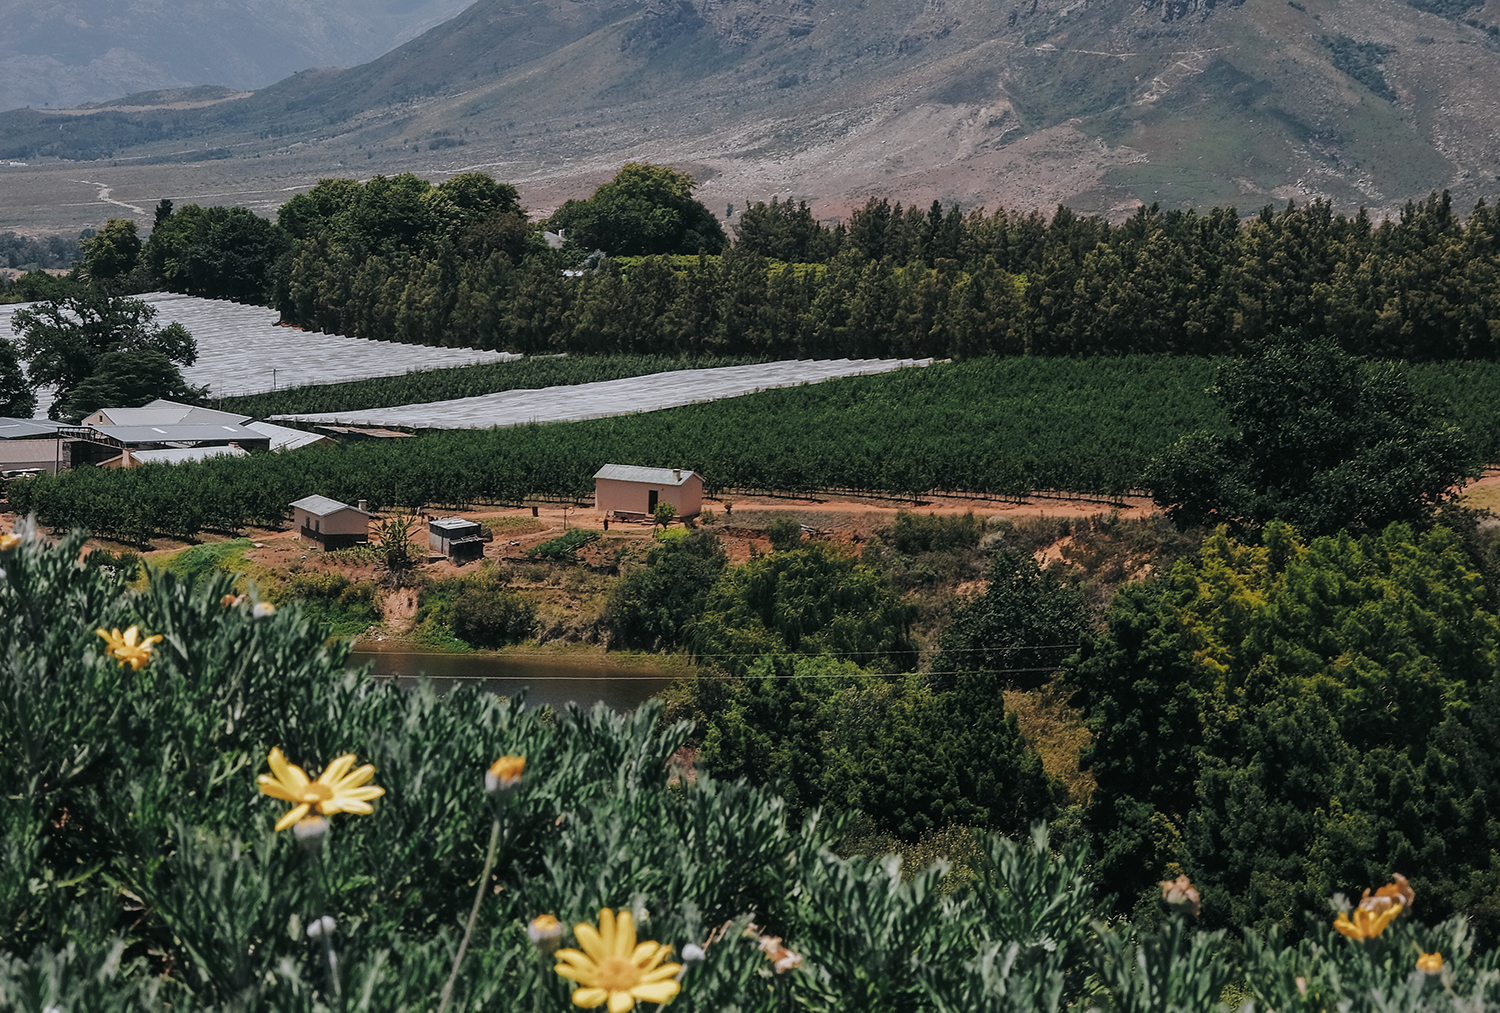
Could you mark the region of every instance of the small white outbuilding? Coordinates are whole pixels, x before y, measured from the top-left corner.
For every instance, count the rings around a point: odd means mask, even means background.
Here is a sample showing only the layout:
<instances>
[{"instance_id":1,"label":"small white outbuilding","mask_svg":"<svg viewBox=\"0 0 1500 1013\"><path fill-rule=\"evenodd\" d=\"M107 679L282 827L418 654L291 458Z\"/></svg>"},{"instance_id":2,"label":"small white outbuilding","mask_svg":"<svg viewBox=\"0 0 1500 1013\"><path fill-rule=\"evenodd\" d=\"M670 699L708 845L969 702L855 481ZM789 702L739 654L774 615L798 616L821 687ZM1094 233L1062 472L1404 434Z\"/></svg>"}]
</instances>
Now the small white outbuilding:
<instances>
[{"instance_id":1,"label":"small white outbuilding","mask_svg":"<svg viewBox=\"0 0 1500 1013\"><path fill-rule=\"evenodd\" d=\"M321 495L312 495L292 502L294 527L302 538L318 543L324 549L347 548L357 544L368 544L368 525L371 515L364 509L365 501L361 500L359 506L351 506Z\"/></svg>"},{"instance_id":2,"label":"small white outbuilding","mask_svg":"<svg viewBox=\"0 0 1500 1013\"><path fill-rule=\"evenodd\" d=\"M678 517L694 517L701 511L703 482L702 477L691 470L607 464L596 472L596 511L608 515L651 515L659 503L672 504Z\"/></svg>"}]
</instances>

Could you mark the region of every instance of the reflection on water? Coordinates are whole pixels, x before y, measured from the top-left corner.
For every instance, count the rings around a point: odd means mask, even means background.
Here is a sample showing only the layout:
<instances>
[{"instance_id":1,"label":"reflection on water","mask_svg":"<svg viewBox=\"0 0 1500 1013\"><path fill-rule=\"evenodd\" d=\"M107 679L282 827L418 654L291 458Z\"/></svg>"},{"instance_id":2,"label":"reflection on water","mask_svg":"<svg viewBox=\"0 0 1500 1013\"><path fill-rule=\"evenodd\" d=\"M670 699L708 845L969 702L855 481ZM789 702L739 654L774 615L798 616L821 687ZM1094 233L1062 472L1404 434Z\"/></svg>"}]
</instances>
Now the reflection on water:
<instances>
[{"instance_id":1,"label":"reflection on water","mask_svg":"<svg viewBox=\"0 0 1500 1013\"><path fill-rule=\"evenodd\" d=\"M405 686L421 675L429 678L439 693L459 684L478 686L499 695L510 696L524 691L528 706L560 707L571 701L586 707L599 700L618 710L630 710L669 684L674 677L648 668L621 668L590 659L425 653L361 641L350 659L356 665L372 663L374 676L396 679Z\"/></svg>"}]
</instances>

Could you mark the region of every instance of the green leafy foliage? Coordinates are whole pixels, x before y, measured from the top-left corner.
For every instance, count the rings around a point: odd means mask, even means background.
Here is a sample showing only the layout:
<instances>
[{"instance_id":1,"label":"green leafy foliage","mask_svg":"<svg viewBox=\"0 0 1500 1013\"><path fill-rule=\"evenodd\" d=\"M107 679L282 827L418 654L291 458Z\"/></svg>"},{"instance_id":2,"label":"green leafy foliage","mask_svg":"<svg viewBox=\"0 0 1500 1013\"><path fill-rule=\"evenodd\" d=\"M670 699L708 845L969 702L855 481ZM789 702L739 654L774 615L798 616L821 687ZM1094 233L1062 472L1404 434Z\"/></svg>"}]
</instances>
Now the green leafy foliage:
<instances>
[{"instance_id":1,"label":"green leafy foliage","mask_svg":"<svg viewBox=\"0 0 1500 1013\"><path fill-rule=\"evenodd\" d=\"M1325 341L1304 343L1292 332L1254 357L1223 362L1213 394L1222 402L1231 430L1229 434L1197 433L1184 438L1151 463L1145 478L1157 502L1183 523L1198 525L1218 520L1259 525L1278 517L1311 534L1376 531L1395 521L1421 521L1451 497L1464 478L1478 477L1478 469L1456 426L1436 421L1435 412L1394 364L1362 362Z\"/></svg>"},{"instance_id":2,"label":"green leafy foliage","mask_svg":"<svg viewBox=\"0 0 1500 1013\"><path fill-rule=\"evenodd\" d=\"M1294 945L1276 928L1236 949L1174 915L1159 929L1128 932L1099 922L1090 860L1077 849L1052 850L1044 827L984 837L957 889L946 889L945 866L904 870L898 859L834 854L845 821L827 817L789 823L789 803L762 786L682 773L673 760L689 729L663 720L658 709L539 712L471 690L403 690L346 669L348 653L289 604L271 614L221 602L230 577L211 573L192 585L160 573L139 593L103 567L77 566L82 534L50 547L23 522L20 544L1 551L0 752L10 787L0 798L0 925L0 1006L30 1013L48 1009L315 1012L338 1007L319 945L307 938L312 919L329 914L345 1006L377 1012L434 1007L477 885L483 902L454 994L454 1009L564 1009L569 988L527 942L525 924L537 913L554 911L565 924L594 920L601 906L633 911L645 938L704 946L706 959L688 965L675 1007L686 1011L900 1009L923 1012L1062 1010L1084 1004L1135 1010L1207 1010L1233 979L1269 1008L1404 1011L1475 1008L1500 1000L1500 953L1479 948L1464 918L1427 926L1404 915L1379 938L1360 944L1337 935L1318 917ZM800 686L804 703L783 708L797 748L851 743L879 726L879 710L919 706L920 680L870 680L848 663L808 658L805 680L755 673L763 704ZM373 765L384 793L371 816L336 815L328 842L312 852L270 827L287 806L254 790L272 745L312 771L347 749ZM496 810L482 791L483 770L499 754L526 756L525 777L503 808L492 880L475 884ZM162 640L139 671L106 657L94 625L160 632ZM758 946L760 932L779 935L797 965L777 973ZM896 742L887 766L898 773L920 757ZM1441 974L1416 974L1415 956L1442 952ZM853 725L845 736L810 734L815 713L828 725ZM872 782L891 773L873 762L862 769Z\"/></svg>"},{"instance_id":3,"label":"green leafy foliage","mask_svg":"<svg viewBox=\"0 0 1500 1013\"><path fill-rule=\"evenodd\" d=\"M1481 202L1461 221L1445 192L1405 204L1395 221L1337 214L1326 201L1266 209L1245 222L1234 208L1183 211L1144 207L1120 225L1061 208L1049 219L1037 212L924 209L874 197L831 232L789 204L758 205L741 214L740 243L722 256L719 223L691 197L691 181L669 169L633 163L588 201L569 201L549 222L578 242L611 254L663 253L634 262L607 258L580 277L562 276L572 252L548 250L515 206L513 188L471 172L435 187L411 175L328 181L288 202L257 263L274 263L275 304L291 324L371 338L530 351L798 356L904 356L1212 354L1239 353L1291 326L1326 335L1350 352L1405 360L1494 359L1500 352L1500 234L1494 209ZM1334 57L1380 92L1379 52L1333 39ZM252 258L247 249L222 241L208 274L229 279ZM295 245L285 258L276 253L289 235ZM668 249L704 254L686 258L664 254Z\"/></svg>"},{"instance_id":4,"label":"green leafy foliage","mask_svg":"<svg viewBox=\"0 0 1500 1013\"><path fill-rule=\"evenodd\" d=\"M725 571L706 598L701 615L690 634L693 655L732 672L744 672L762 655L780 658L826 654L878 667L911 668L915 660L909 631L910 609L884 576L828 543L812 542L804 546L774 553Z\"/></svg>"},{"instance_id":5,"label":"green leafy foliage","mask_svg":"<svg viewBox=\"0 0 1500 1013\"><path fill-rule=\"evenodd\" d=\"M291 238L280 226L242 207L188 205L174 211L170 201L158 209L157 220L143 254L152 283L165 289L211 298L226 298L242 302L263 303L270 297L275 283L275 268L290 253Z\"/></svg>"},{"instance_id":6,"label":"green leafy foliage","mask_svg":"<svg viewBox=\"0 0 1500 1013\"><path fill-rule=\"evenodd\" d=\"M1363 85L1377 96L1392 103L1399 98L1386 79L1384 72L1384 59L1396 50L1392 47L1370 42L1359 42L1345 35L1320 37L1319 41L1328 49L1335 67Z\"/></svg>"},{"instance_id":7,"label":"green leafy foliage","mask_svg":"<svg viewBox=\"0 0 1500 1013\"><path fill-rule=\"evenodd\" d=\"M873 675L847 660L812 658L774 664L769 660L747 666L744 677L726 682L700 678L694 688L695 704L705 720L701 764L721 775L778 785L797 814L825 806L836 812L864 814L876 828L908 842L952 825L987 827L1013 833L1052 813L1060 794L1022 738L998 691L983 698L932 690L923 678Z\"/></svg>"},{"instance_id":8,"label":"green leafy foliage","mask_svg":"<svg viewBox=\"0 0 1500 1013\"><path fill-rule=\"evenodd\" d=\"M994 555L986 573L987 587L983 594L956 607L941 639L942 652L933 665L935 683L946 686L986 685L996 692L1004 688L1034 688L1045 682L1075 650L1087 625L1083 596L1053 573L1043 574L1033 556L1004 549Z\"/></svg>"},{"instance_id":9,"label":"green leafy foliage","mask_svg":"<svg viewBox=\"0 0 1500 1013\"><path fill-rule=\"evenodd\" d=\"M806 203L780 202L778 197L773 197L769 205L759 202L744 210L736 223L735 234L736 248L774 260L792 263L823 263L836 253L841 241L841 234L824 229L813 217Z\"/></svg>"},{"instance_id":10,"label":"green leafy foliage","mask_svg":"<svg viewBox=\"0 0 1500 1013\"><path fill-rule=\"evenodd\" d=\"M432 504L459 509L478 501L515 502L536 495L584 499L593 495L593 475L603 463L675 460L705 476L707 494L736 489L806 494L832 490L905 494L958 491L1012 497L1047 488L1117 496L1136 489L1148 461L1187 431L1224 425L1218 406L1205 392L1214 374L1212 361L1187 358L1126 357L1112 360L992 358L771 391L663 412L565 424L426 435L392 445L367 444L121 470L80 469L12 484L9 494L14 507L60 529L85 524L104 536L140 543L158 533L189 536L204 528L234 532L249 523L277 528L286 521L289 502L315 492L351 501L366 497L375 511ZM1411 368L1413 387L1447 399L1473 454L1500 460L1500 415L1486 392L1500 380L1500 365L1471 363Z\"/></svg>"},{"instance_id":11,"label":"green leafy foliage","mask_svg":"<svg viewBox=\"0 0 1500 1013\"><path fill-rule=\"evenodd\" d=\"M783 514L775 517L768 523L765 531L774 551L781 552L794 549L801 543L803 534L801 524L792 516Z\"/></svg>"},{"instance_id":12,"label":"green leafy foliage","mask_svg":"<svg viewBox=\"0 0 1500 1013\"><path fill-rule=\"evenodd\" d=\"M672 503L658 503L652 511L654 527L668 528L676 517L677 509Z\"/></svg>"},{"instance_id":13,"label":"green leafy foliage","mask_svg":"<svg viewBox=\"0 0 1500 1013\"><path fill-rule=\"evenodd\" d=\"M469 580L457 596L453 608L453 627L455 635L476 647L495 647L531 636L536 631L536 602L524 594L503 588L485 571L479 578Z\"/></svg>"},{"instance_id":14,"label":"green leafy foliage","mask_svg":"<svg viewBox=\"0 0 1500 1013\"><path fill-rule=\"evenodd\" d=\"M128 352L107 352L98 358L94 371L57 402L56 413L59 418L77 421L102 408L122 408L141 407L159 398L190 403L201 400L207 393L208 387L195 387L188 384L175 364L163 352L148 349Z\"/></svg>"},{"instance_id":15,"label":"green leafy foliage","mask_svg":"<svg viewBox=\"0 0 1500 1013\"><path fill-rule=\"evenodd\" d=\"M691 196L695 183L691 176L663 166L633 162L624 165L612 180L599 187L587 201L568 201L547 221L548 230L565 232L567 241L586 252L599 248L612 255L629 255L717 253L726 245L725 235L714 214Z\"/></svg>"},{"instance_id":16,"label":"green leafy foliage","mask_svg":"<svg viewBox=\"0 0 1500 1013\"><path fill-rule=\"evenodd\" d=\"M27 271L36 271L47 268L69 268L77 260L79 253L79 239L88 237L92 230L86 230L83 236L74 238L60 235L53 235L36 237L20 235L12 231L0 232L0 266ZM5 302L4 291L0 288L0 302Z\"/></svg>"},{"instance_id":17,"label":"green leafy foliage","mask_svg":"<svg viewBox=\"0 0 1500 1013\"><path fill-rule=\"evenodd\" d=\"M32 385L55 385L58 399L49 410L49 418L77 420L81 415L63 416L72 395L97 374L100 379L83 391L76 409L108 391L132 395L164 386L190 394L174 364L190 365L197 360L196 342L180 323L154 328L156 309L142 302L89 291L48 301L14 312L11 325L20 336L19 354L28 361L27 376Z\"/></svg>"},{"instance_id":18,"label":"green leafy foliage","mask_svg":"<svg viewBox=\"0 0 1500 1013\"><path fill-rule=\"evenodd\" d=\"M1480 746L1494 734L1494 662L1500 631L1484 586L1452 532L1439 527L1418 536L1401 524L1358 539L1346 534L1304 541L1279 521L1267 526L1261 546L1239 543L1221 531L1204 542L1199 562L1181 562L1160 579L1123 588L1110 608L1107 633L1089 637L1072 673L1095 738L1090 758L1098 785L1088 816L1101 849L1103 883L1128 903L1153 879L1180 865L1205 893L1205 919L1214 924L1301 929L1299 911L1314 910L1343 883L1377 881L1390 869L1405 869L1434 916L1467 911L1487 938L1497 932L1489 862L1456 862L1457 855L1487 855L1498 846L1488 817L1500 787Z\"/></svg>"},{"instance_id":19,"label":"green leafy foliage","mask_svg":"<svg viewBox=\"0 0 1500 1013\"><path fill-rule=\"evenodd\" d=\"M728 564L723 545L715 535L702 530L685 532L684 537L658 540L648 552L643 565L629 567L610 588L605 615L611 646L647 650L671 650L684 646L686 632L702 610L707 594Z\"/></svg>"},{"instance_id":20,"label":"green leafy foliage","mask_svg":"<svg viewBox=\"0 0 1500 1013\"><path fill-rule=\"evenodd\" d=\"M341 574L323 571L304 571L293 574L290 579L276 588L268 598L278 606L297 601L306 621L323 629L328 636L357 637L382 619L377 587L371 581L354 581Z\"/></svg>"},{"instance_id":21,"label":"green leafy foliage","mask_svg":"<svg viewBox=\"0 0 1500 1013\"><path fill-rule=\"evenodd\" d=\"M527 550L528 557L562 561L576 561L580 550L585 546L594 543L602 537L600 532L591 529L575 528L557 537L541 543Z\"/></svg>"},{"instance_id":22,"label":"green leafy foliage","mask_svg":"<svg viewBox=\"0 0 1500 1013\"><path fill-rule=\"evenodd\" d=\"M5 337L0 337L0 417L19 418L32 418L36 408L36 397L32 386L27 380L15 344Z\"/></svg>"},{"instance_id":23,"label":"green leafy foliage","mask_svg":"<svg viewBox=\"0 0 1500 1013\"><path fill-rule=\"evenodd\" d=\"M82 276L92 285L106 291L110 289L116 281L134 270L140 257L142 246L134 221L111 218L100 232L80 242Z\"/></svg>"}]
</instances>

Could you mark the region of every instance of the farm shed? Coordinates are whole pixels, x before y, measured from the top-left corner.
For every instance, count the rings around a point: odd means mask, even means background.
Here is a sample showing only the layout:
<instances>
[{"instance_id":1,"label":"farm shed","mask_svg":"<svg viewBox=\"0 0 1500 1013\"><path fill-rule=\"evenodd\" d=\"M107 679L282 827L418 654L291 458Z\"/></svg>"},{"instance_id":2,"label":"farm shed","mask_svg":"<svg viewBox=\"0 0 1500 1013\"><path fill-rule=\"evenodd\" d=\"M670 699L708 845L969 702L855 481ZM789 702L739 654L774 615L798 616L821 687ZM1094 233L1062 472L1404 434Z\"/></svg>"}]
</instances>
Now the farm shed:
<instances>
[{"instance_id":1,"label":"farm shed","mask_svg":"<svg viewBox=\"0 0 1500 1013\"><path fill-rule=\"evenodd\" d=\"M311 495L292 503L294 526L302 537L318 543L324 549L346 548L358 544L368 544L368 524L370 515L364 508L365 501L361 500L359 506L351 506L321 495Z\"/></svg>"},{"instance_id":2,"label":"farm shed","mask_svg":"<svg viewBox=\"0 0 1500 1013\"><path fill-rule=\"evenodd\" d=\"M0 417L0 473L44 471L55 474L59 470L69 468L72 458L72 442L63 437L60 424L44 420Z\"/></svg>"},{"instance_id":3,"label":"farm shed","mask_svg":"<svg viewBox=\"0 0 1500 1013\"><path fill-rule=\"evenodd\" d=\"M476 522L457 517L432 519L429 523L429 547L434 553L445 556L458 563L480 558L483 554L484 537L480 525Z\"/></svg>"},{"instance_id":4,"label":"farm shed","mask_svg":"<svg viewBox=\"0 0 1500 1013\"><path fill-rule=\"evenodd\" d=\"M236 445L247 451L269 450L270 438L238 424L167 423L163 424L88 425L64 430L64 436L77 436L80 441L74 456L74 464L97 463L119 455L120 451L178 449L191 447Z\"/></svg>"},{"instance_id":5,"label":"farm shed","mask_svg":"<svg viewBox=\"0 0 1500 1013\"><path fill-rule=\"evenodd\" d=\"M701 476L689 470L607 464L596 472L596 511L608 514L627 514L650 515L659 503L671 503L679 517L694 517L701 511L703 481Z\"/></svg>"},{"instance_id":6,"label":"farm shed","mask_svg":"<svg viewBox=\"0 0 1500 1013\"><path fill-rule=\"evenodd\" d=\"M159 398L137 408L102 408L83 418L80 426L158 426L181 425L238 425L249 421L250 416L183 404Z\"/></svg>"}]
</instances>

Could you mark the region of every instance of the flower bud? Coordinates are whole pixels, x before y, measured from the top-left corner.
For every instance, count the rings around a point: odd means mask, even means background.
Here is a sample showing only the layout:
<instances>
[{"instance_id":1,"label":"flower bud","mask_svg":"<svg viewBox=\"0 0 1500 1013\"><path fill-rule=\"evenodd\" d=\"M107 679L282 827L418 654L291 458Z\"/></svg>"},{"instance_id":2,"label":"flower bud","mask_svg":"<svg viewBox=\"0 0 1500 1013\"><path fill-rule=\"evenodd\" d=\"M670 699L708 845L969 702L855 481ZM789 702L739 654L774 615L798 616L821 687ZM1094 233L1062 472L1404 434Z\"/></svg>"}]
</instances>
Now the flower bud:
<instances>
[{"instance_id":1,"label":"flower bud","mask_svg":"<svg viewBox=\"0 0 1500 1013\"><path fill-rule=\"evenodd\" d=\"M336 929L336 920L331 916L325 915L311 922L305 931L309 939L319 939L326 935L331 936Z\"/></svg>"},{"instance_id":2,"label":"flower bud","mask_svg":"<svg viewBox=\"0 0 1500 1013\"><path fill-rule=\"evenodd\" d=\"M781 974L799 967L803 961L802 956L784 946L781 937L761 936L759 942L760 947L772 963L776 974Z\"/></svg>"},{"instance_id":3,"label":"flower bud","mask_svg":"<svg viewBox=\"0 0 1500 1013\"><path fill-rule=\"evenodd\" d=\"M1198 892L1191 884L1187 876L1181 874L1174 880L1160 881L1164 902L1170 907L1191 914L1196 918L1201 912L1200 896Z\"/></svg>"},{"instance_id":4,"label":"flower bud","mask_svg":"<svg viewBox=\"0 0 1500 1013\"><path fill-rule=\"evenodd\" d=\"M252 613L255 618L262 618L272 616L275 612L275 607L271 604L267 602L260 602L255 605Z\"/></svg>"},{"instance_id":5,"label":"flower bud","mask_svg":"<svg viewBox=\"0 0 1500 1013\"><path fill-rule=\"evenodd\" d=\"M689 943L683 946L681 953L681 958L684 963L694 963L703 961L706 956L704 949L696 943Z\"/></svg>"},{"instance_id":6,"label":"flower bud","mask_svg":"<svg viewBox=\"0 0 1500 1013\"><path fill-rule=\"evenodd\" d=\"M492 796L498 796L502 799L507 798L520 783L526 762L524 756L503 756L488 768L485 777L485 791Z\"/></svg>"},{"instance_id":7,"label":"flower bud","mask_svg":"<svg viewBox=\"0 0 1500 1013\"><path fill-rule=\"evenodd\" d=\"M528 925L528 935L532 943L543 953L550 955L556 952L560 945L562 930L562 925L556 917L550 914L536 916Z\"/></svg>"},{"instance_id":8,"label":"flower bud","mask_svg":"<svg viewBox=\"0 0 1500 1013\"><path fill-rule=\"evenodd\" d=\"M1438 975L1442 972L1443 961L1440 952L1434 952L1429 954L1425 953L1421 954L1417 961L1417 969L1427 975Z\"/></svg>"},{"instance_id":9,"label":"flower bud","mask_svg":"<svg viewBox=\"0 0 1500 1013\"><path fill-rule=\"evenodd\" d=\"M317 852L322 846L330 830L330 822L319 814L305 818L296 823L293 828L294 835L298 842L310 852Z\"/></svg>"}]
</instances>

